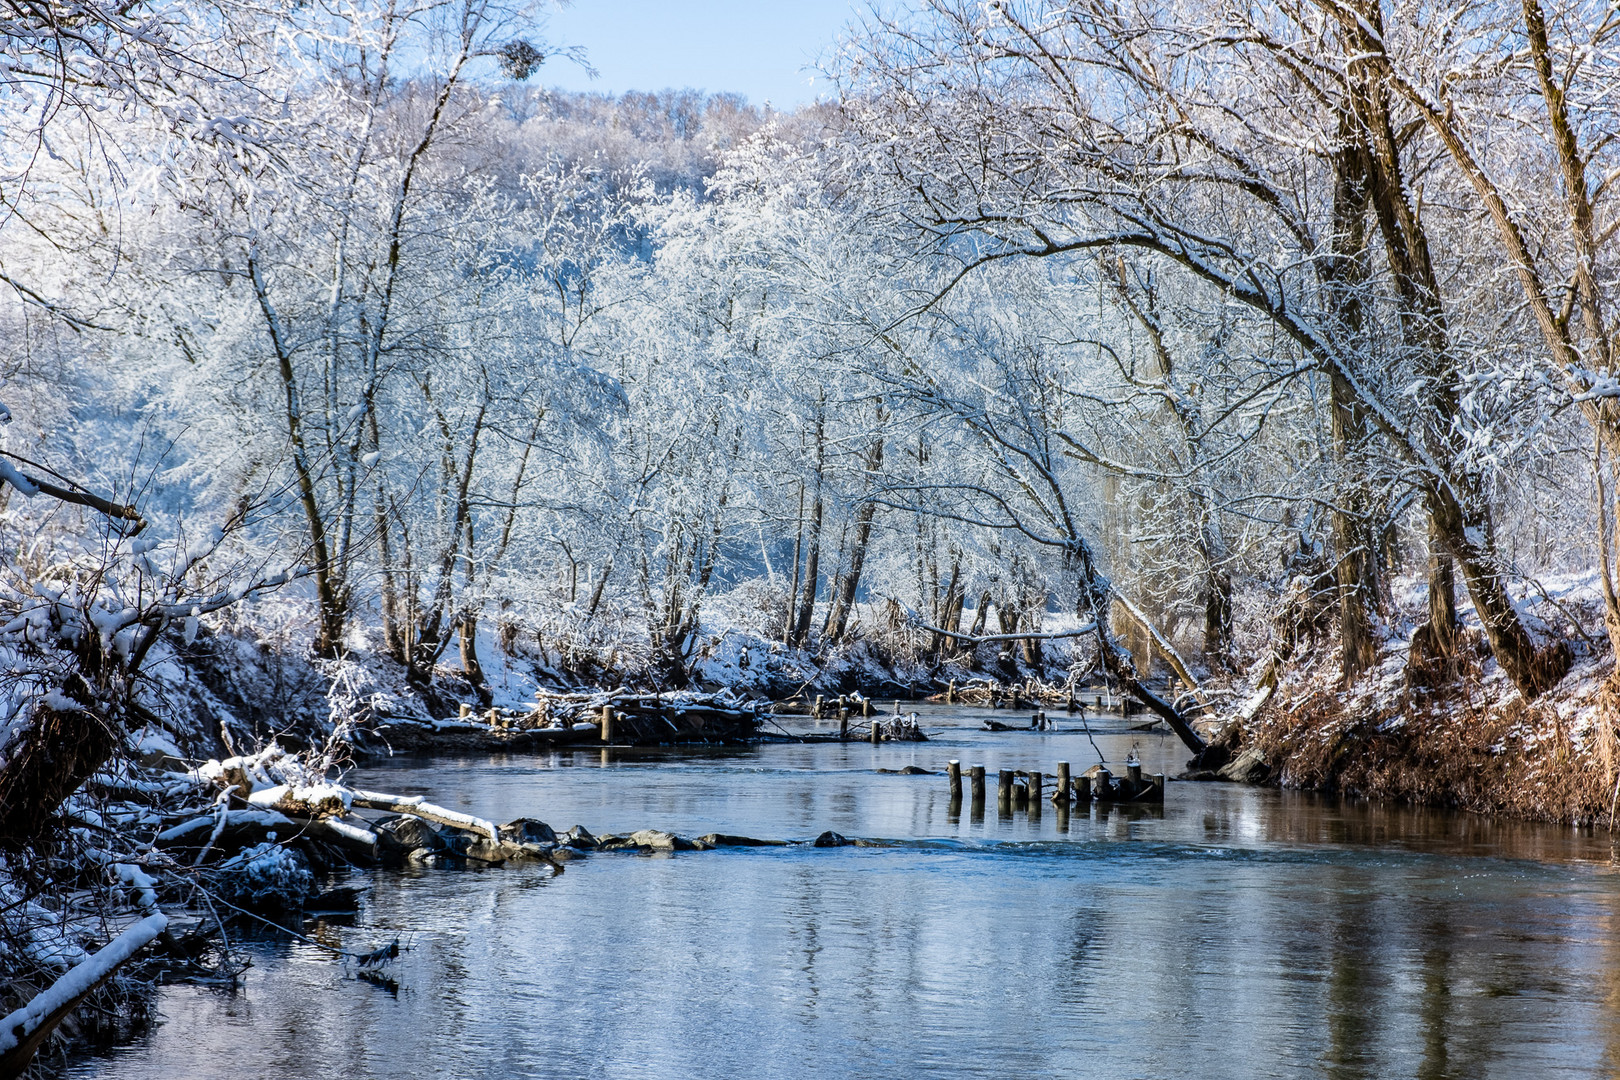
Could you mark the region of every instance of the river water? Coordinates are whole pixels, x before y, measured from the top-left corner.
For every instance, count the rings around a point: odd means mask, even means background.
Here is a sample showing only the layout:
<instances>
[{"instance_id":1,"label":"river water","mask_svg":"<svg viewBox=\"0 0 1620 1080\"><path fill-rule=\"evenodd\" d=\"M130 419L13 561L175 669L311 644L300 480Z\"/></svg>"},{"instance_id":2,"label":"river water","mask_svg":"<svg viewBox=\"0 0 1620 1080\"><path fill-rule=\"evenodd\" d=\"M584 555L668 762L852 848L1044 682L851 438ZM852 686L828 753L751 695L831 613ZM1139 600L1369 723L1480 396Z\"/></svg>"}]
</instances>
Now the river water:
<instances>
[{"instance_id":1,"label":"river water","mask_svg":"<svg viewBox=\"0 0 1620 1080\"><path fill-rule=\"evenodd\" d=\"M1060 715L1061 732L981 732L977 710L918 706L936 739L922 744L772 744L738 749L578 750L541 755L402 759L357 770L354 783L428 799L499 821L525 815L602 834L646 828L804 840L828 828L881 846L591 855L555 877L544 867L356 873L368 892L359 915L308 921L311 938L359 952L399 938L405 950L379 986L310 944L267 937L241 943L254 962L236 991L178 985L159 991L160 1024L139 1042L74 1066L77 1078L651 1077L1345 1077L1608 1077L1620 1072L1620 880L1607 834L1361 804L1224 784L1170 783L1164 808L1000 816L994 800L997 768L1084 770L1104 754L1117 773L1133 748L1149 771L1178 772L1186 755L1174 738L1128 730L1124 717L1094 717L1091 737ZM990 801L983 820L950 814L945 777L877 773L913 764L942 771L948 758L989 767Z\"/></svg>"}]
</instances>

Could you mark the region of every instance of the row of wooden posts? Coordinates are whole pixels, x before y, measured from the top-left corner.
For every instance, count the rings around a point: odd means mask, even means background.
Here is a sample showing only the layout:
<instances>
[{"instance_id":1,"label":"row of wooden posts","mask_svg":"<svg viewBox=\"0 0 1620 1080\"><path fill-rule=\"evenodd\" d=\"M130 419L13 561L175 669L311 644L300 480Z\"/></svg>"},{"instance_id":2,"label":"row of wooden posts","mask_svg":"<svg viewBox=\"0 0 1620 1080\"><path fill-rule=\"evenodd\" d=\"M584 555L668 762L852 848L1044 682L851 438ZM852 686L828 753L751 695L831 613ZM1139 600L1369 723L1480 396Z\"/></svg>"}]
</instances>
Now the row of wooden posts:
<instances>
[{"instance_id":1,"label":"row of wooden posts","mask_svg":"<svg viewBox=\"0 0 1620 1080\"><path fill-rule=\"evenodd\" d=\"M1014 685L1004 696L998 683L990 689L988 707L994 709L1005 708L1015 710L1026 707L1036 707L1043 701L1040 685L1035 679L1022 686ZM956 680L951 680L944 695L944 704L953 705L960 703L961 699ZM1067 711L1071 713L1080 711L1084 707L1071 688L1067 693L1065 702ZM1102 703L1100 694L1097 701L1099 709Z\"/></svg>"},{"instance_id":2,"label":"row of wooden posts","mask_svg":"<svg viewBox=\"0 0 1620 1080\"><path fill-rule=\"evenodd\" d=\"M1164 777L1162 773L1144 775L1140 764L1127 764L1125 775L1116 777L1108 769L1099 767L1072 779L1069 762L1058 762L1054 789L1049 801L1065 806L1072 800L1077 803L1088 804L1094 800L1105 803L1140 802L1161 804L1164 800ZM1003 769L998 771L997 803L1001 809L1039 810L1045 777L1041 771L1019 771ZM984 765L973 765L969 771L972 803L982 806L986 795L986 771ZM960 805L963 793L962 768L960 762L954 759L948 762L947 773L952 803Z\"/></svg>"},{"instance_id":3,"label":"row of wooden posts","mask_svg":"<svg viewBox=\"0 0 1620 1080\"><path fill-rule=\"evenodd\" d=\"M847 739L849 734L849 723L852 712L857 710L862 718L873 718L876 712L875 703L870 697L858 696L852 699L840 694L830 706L839 722L839 739ZM827 715L829 705L824 695L817 695L811 708L811 718L821 719ZM876 722L870 725L868 737L873 746L882 742L882 733ZM894 716L900 716L901 701L894 700Z\"/></svg>"}]
</instances>

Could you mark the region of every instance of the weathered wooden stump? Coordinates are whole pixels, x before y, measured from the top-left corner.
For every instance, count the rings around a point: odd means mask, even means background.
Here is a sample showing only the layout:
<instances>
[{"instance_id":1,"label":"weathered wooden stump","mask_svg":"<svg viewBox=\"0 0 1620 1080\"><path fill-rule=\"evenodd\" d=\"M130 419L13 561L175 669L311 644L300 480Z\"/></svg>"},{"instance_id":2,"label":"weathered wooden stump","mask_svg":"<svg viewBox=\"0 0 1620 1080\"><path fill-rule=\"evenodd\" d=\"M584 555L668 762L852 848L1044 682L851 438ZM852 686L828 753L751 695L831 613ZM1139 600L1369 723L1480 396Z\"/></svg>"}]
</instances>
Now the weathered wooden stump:
<instances>
[{"instance_id":1,"label":"weathered wooden stump","mask_svg":"<svg viewBox=\"0 0 1620 1080\"><path fill-rule=\"evenodd\" d=\"M1095 797L1100 801L1109 802L1114 800L1117 793L1112 782L1112 775L1109 770L1099 768L1093 780L1093 786Z\"/></svg>"}]
</instances>

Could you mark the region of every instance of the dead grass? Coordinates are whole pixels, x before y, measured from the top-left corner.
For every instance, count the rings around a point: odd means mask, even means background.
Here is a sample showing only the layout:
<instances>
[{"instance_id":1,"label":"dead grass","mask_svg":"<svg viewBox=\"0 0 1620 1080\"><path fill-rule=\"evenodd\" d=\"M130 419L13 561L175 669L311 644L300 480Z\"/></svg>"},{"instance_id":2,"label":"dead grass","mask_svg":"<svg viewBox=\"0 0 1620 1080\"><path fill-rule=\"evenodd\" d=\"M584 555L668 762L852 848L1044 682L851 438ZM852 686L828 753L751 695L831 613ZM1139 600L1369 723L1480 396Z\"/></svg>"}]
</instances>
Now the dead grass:
<instances>
[{"instance_id":1,"label":"dead grass","mask_svg":"<svg viewBox=\"0 0 1620 1080\"><path fill-rule=\"evenodd\" d=\"M1598 663L1572 673L1552 691L1529 703L1475 653L1461 662L1457 684L1440 693L1415 693L1398 677L1405 657L1394 656L1357 687L1341 688L1336 664L1305 661L1245 733L1244 741L1258 748L1271 765L1273 781L1283 786L1546 821L1612 826L1620 751L1615 722L1620 719L1620 684Z\"/></svg>"}]
</instances>

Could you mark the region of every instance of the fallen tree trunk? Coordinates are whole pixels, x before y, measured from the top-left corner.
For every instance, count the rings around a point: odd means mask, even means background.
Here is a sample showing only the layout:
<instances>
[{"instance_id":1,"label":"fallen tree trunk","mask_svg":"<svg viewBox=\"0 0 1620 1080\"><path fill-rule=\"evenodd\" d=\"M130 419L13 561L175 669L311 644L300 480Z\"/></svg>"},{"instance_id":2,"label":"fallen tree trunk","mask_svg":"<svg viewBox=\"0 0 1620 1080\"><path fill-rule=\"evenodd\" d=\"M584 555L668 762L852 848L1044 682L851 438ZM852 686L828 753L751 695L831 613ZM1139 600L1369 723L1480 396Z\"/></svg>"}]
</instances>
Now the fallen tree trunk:
<instances>
[{"instance_id":1,"label":"fallen tree trunk","mask_svg":"<svg viewBox=\"0 0 1620 1080\"><path fill-rule=\"evenodd\" d=\"M91 993L105 982L140 950L164 933L169 919L160 912L155 912L131 926L106 946L65 973L48 988L0 1022L0 1077L19 1076L54 1029Z\"/></svg>"},{"instance_id":2,"label":"fallen tree trunk","mask_svg":"<svg viewBox=\"0 0 1620 1080\"><path fill-rule=\"evenodd\" d=\"M1151 637L1169 665L1193 693L1201 706L1207 706L1200 691L1199 685L1177 650L1158 628L1128 599L1116 591L1113 598L1132 621Z\"/></svg>"},{"instance_id":3,"label":"fallen tree trunk","mask_svg":"<svg viewBox=\"0 0 1620 1080\"><path fill-rule=\"evenodd\" d=\"M381 810L418 817L465 831L482 834L495 843L500 843L501 839L498 829L492 822L446 809L427 802L419 797L404 797L355 789L352 793L352 805L363 808Z\"/></svg>"}]
</instances>

